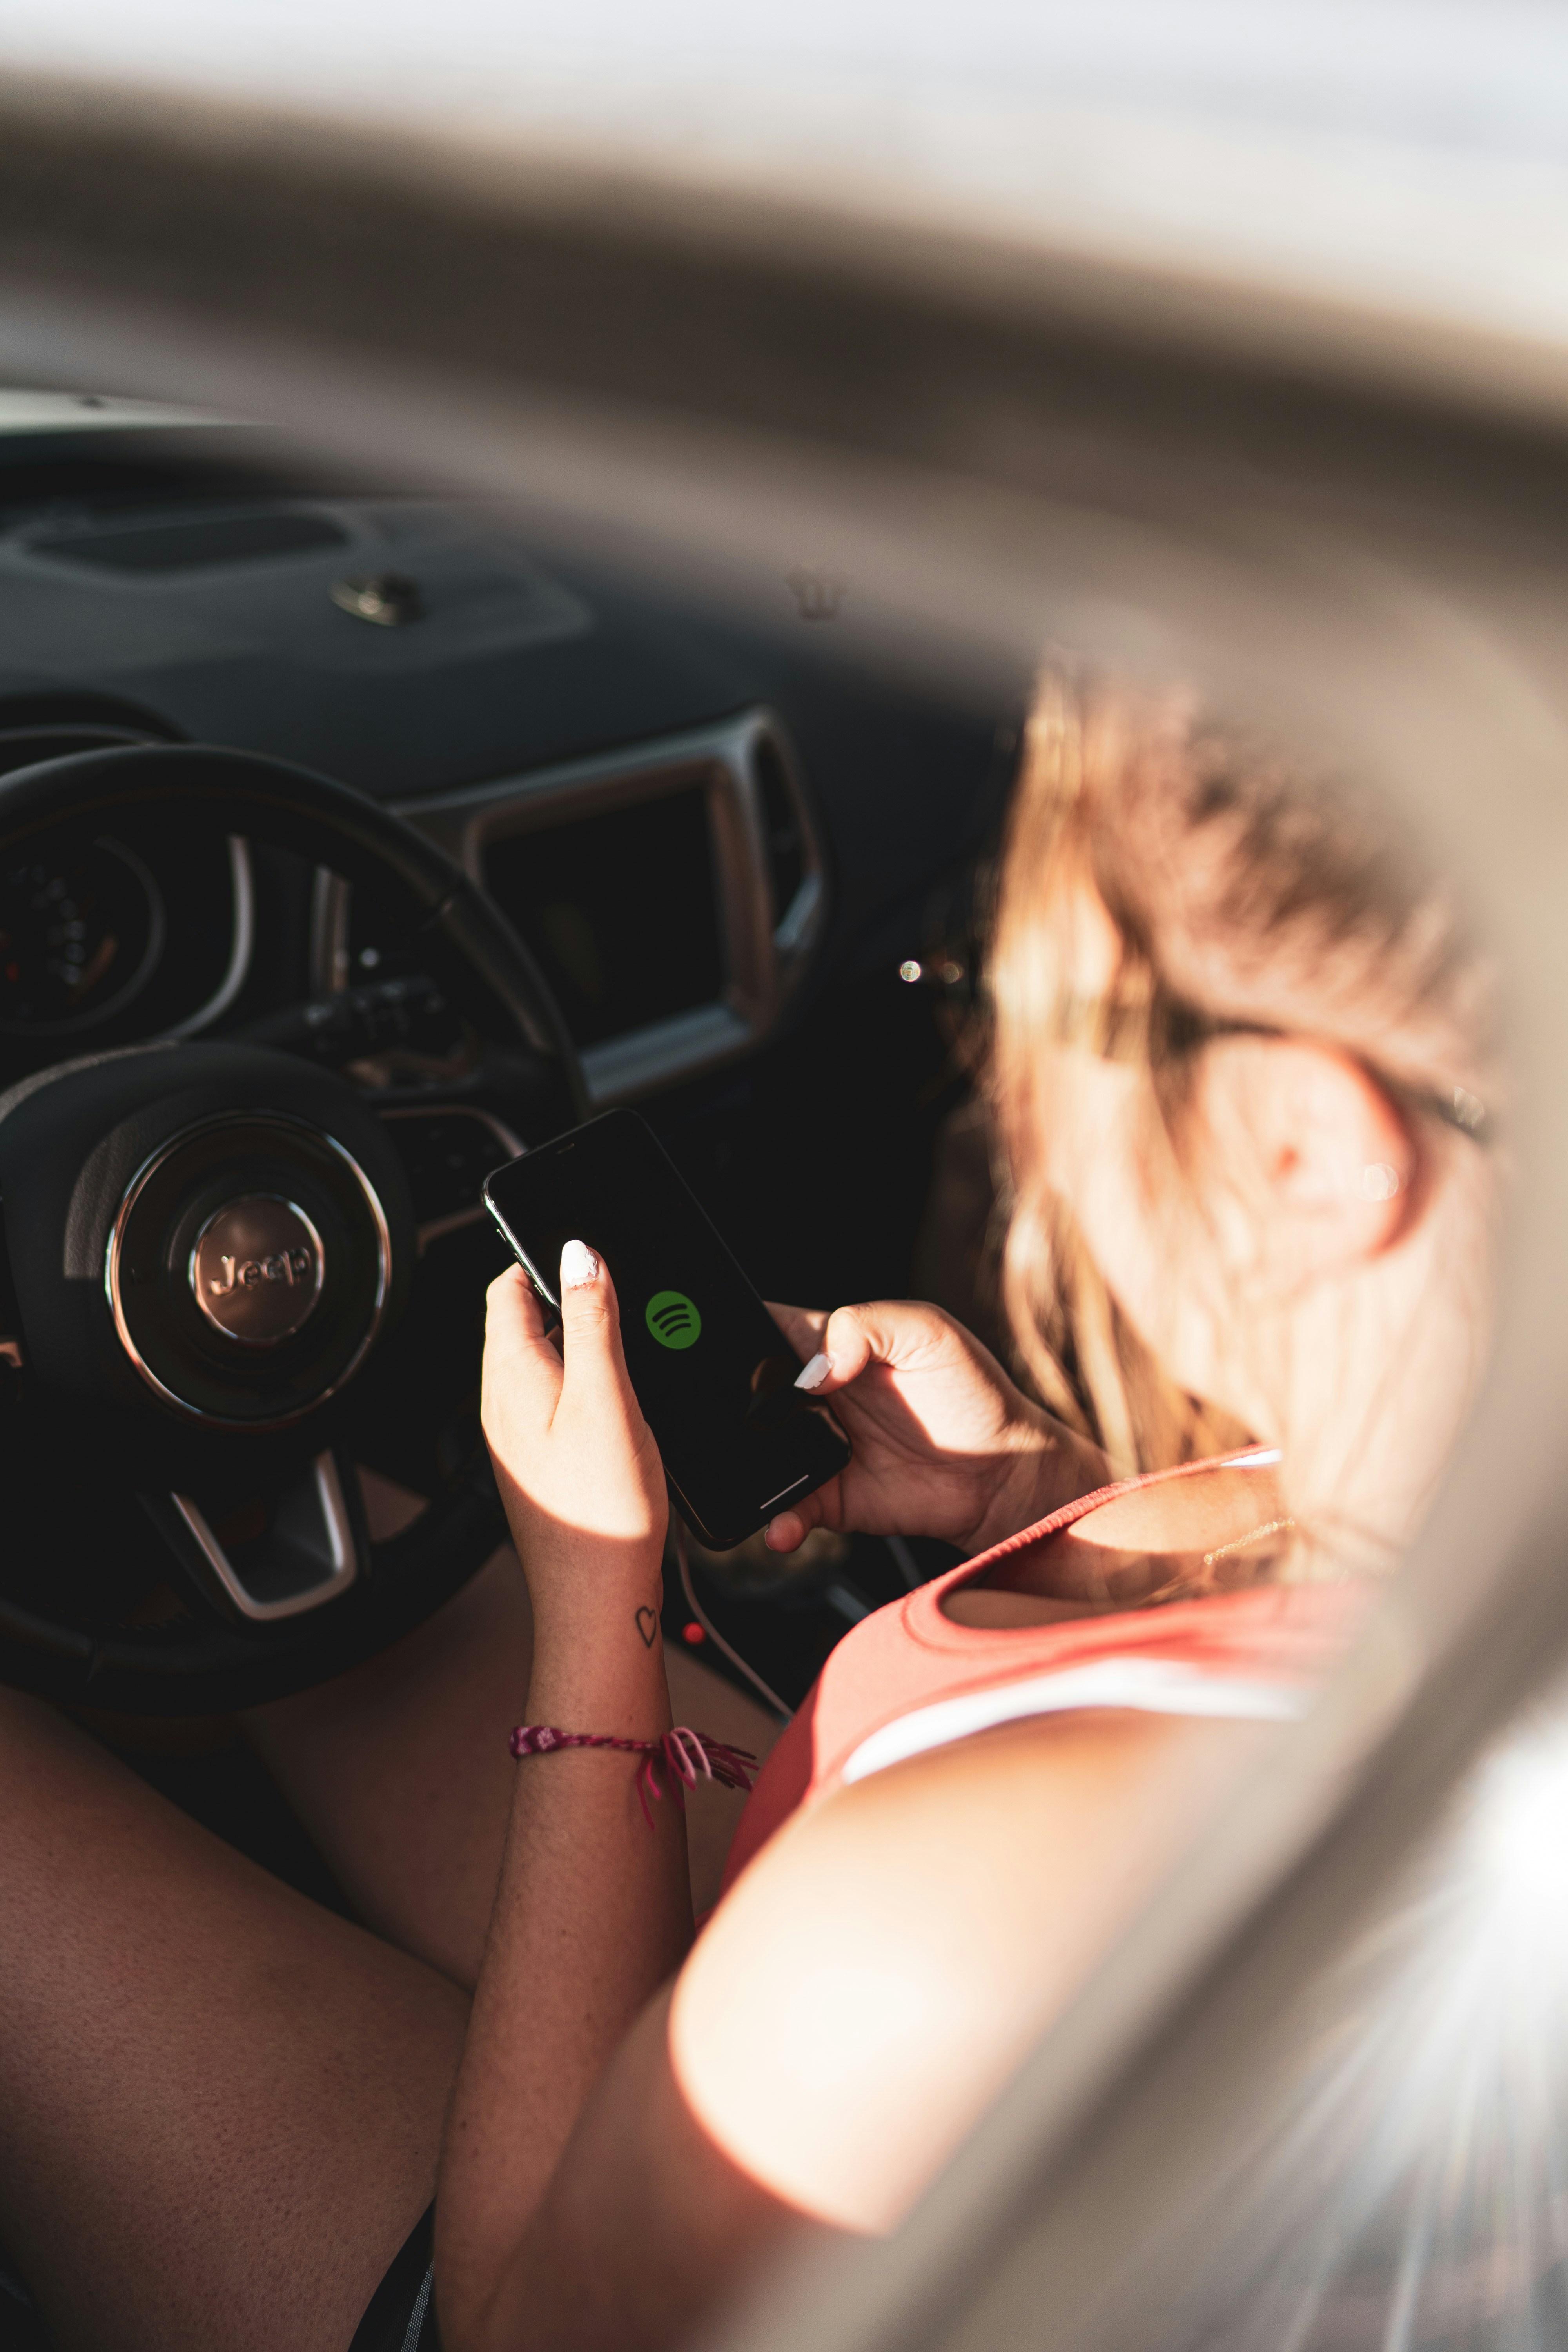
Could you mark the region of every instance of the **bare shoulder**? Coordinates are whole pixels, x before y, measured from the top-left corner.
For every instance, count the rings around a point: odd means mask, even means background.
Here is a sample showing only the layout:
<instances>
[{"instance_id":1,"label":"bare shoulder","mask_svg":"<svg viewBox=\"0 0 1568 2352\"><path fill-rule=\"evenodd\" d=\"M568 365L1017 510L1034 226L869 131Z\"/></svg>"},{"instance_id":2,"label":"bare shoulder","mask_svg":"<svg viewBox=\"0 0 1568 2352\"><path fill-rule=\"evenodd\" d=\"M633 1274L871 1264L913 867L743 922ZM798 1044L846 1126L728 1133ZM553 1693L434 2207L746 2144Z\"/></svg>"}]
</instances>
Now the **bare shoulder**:
<instances>
[{"instance_id":1,"label":"bare shoulder","mask_svg":"<svg viewBox=\"0 0 1568 2352\"><path fill-rule=\"evenodd\" d=\"M752 1863L699 1941L678 1984L670 2021L670 2053L684 2095L707 2131L750 2176L800 2210L845 2227L888 2228L946 2158L1169 1862L1216 1792L1258 1757L1267 1727L1121 1712L1088 1711L1006 1727L915 1759L840 1792L784 1829Z\"/></svg>"}]
</instances>

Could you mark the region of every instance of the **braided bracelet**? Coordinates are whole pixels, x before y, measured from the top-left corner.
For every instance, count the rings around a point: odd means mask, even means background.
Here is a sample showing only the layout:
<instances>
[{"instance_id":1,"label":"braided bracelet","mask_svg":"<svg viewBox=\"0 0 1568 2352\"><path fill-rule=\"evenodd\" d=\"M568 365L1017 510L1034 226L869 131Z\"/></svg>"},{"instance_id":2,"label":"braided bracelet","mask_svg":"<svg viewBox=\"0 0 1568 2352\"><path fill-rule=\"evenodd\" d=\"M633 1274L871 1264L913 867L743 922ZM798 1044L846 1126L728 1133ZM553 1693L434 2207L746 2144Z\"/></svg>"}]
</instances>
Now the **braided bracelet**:
<instances>
[{"instance_id":1,"label":"braided bracelet","mask_svg":"<svg viewBox=\"0 0 1568 2352\"><path fill-rule=\"evenodd\" d=\"M685 1727L677 1727L656 1739L639 1740L606 1735L572 1733L549 1726L520 1726L510 1733L510 1753L519 1759L568 1748L606 1748L636 1754L644 1759L637 1775L636 1786L645 1820L651 1829L654 1820L649 1801L664 1797L658 1769L661 1759L668 1769L678 1802L684 1805L684 1788L694 1788L700 1776L733 1789L750 1790L759 1762L753 1755Z\"/></svg>"}]
</instances>

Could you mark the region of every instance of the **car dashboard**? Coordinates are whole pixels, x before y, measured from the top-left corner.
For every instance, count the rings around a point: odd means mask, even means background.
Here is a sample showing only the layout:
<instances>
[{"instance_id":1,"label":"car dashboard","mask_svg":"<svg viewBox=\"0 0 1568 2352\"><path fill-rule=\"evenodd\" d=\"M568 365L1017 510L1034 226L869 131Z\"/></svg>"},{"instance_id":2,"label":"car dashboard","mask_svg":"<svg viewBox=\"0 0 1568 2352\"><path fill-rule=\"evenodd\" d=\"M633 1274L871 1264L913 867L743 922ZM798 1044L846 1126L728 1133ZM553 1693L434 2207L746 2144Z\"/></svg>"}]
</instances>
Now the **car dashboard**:
<instances>
[{"instance_id":1,"label":"car dashboard","mask_svg":"<svg viewBox=\"0 0 1568 2352\"><path fill-rule=\"evenodd\" d=\"M60 430L0 436L0 769L117 740L195 740L265 753L337 778L398 809L463 866L509 916L544 971L580 1051L595 1101L642 1097L747 1060L838 976L890 971L919 952L927 897L973 851L993 818L1008 760L1010 695L946 699L847 639L854 616L799 583L770 583L777 609L737 615L528 544L513 519L459 499L300 491L231 429L142 430L60 400ZM330 876L282 877L277 861L237 836L222 851L121 829L100 842L37 841L0 874L0 1066L13 1074L73 1053L242 1025L291 1000L389 982L396 959L369 908Z\"/></svg>"}]
</instances>

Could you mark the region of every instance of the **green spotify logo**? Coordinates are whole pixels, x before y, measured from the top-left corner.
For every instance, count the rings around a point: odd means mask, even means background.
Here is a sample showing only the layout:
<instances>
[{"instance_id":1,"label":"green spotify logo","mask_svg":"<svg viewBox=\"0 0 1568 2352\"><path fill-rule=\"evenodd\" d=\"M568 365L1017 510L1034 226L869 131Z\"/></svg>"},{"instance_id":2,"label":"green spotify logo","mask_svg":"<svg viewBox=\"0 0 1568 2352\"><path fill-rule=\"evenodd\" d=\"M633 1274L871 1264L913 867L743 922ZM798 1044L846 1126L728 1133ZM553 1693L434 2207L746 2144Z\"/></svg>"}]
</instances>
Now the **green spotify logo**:
<instances>
[{"instance_id":1,"label":"green spotify logo","mask_svg":"<svg viewBox=\"0 0 1568 2352\"><path fill-rule=\"evenodd\" d=\"M673 1350L683 1350L693 1345L701 1334L701 1319L696 1305L685 1295L674 1290L663 1290L651 1297L646 1309L646 1321L650 1333L659 1344Z\"/></svg>"}]
</instances>

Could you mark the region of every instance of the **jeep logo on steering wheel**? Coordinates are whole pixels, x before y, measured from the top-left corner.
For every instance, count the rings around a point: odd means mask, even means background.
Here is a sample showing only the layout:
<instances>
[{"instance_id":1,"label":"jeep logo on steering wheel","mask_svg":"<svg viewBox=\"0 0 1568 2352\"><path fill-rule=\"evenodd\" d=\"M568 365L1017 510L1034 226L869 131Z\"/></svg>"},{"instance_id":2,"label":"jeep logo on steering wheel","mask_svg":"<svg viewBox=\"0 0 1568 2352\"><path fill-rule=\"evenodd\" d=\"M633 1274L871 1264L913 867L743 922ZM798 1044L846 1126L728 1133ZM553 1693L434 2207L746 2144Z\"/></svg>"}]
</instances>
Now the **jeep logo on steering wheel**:
<instances>
[{"instance_id":1,"label":"jeep logo on steering wheel","mask_svg":"<svg viewBox=\"0 0 1568 2352\"><path fill-rule=\"evenodd\" d=\"M253 1346L274 1344L299 1330L316 1306L324 1276L324 1257L319 1233L301 1209L279 1194L250 1194L226 1205L211 1217L199 1234L189 1259L189 1281L197 1304L207 1321L228 1339Z\"/></svg>"}]
</instances>

